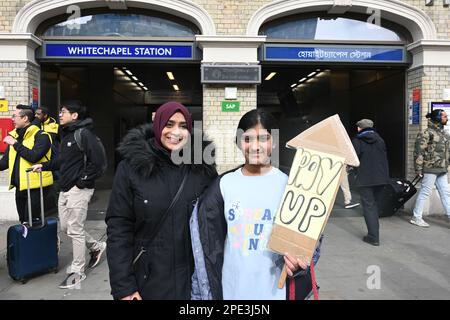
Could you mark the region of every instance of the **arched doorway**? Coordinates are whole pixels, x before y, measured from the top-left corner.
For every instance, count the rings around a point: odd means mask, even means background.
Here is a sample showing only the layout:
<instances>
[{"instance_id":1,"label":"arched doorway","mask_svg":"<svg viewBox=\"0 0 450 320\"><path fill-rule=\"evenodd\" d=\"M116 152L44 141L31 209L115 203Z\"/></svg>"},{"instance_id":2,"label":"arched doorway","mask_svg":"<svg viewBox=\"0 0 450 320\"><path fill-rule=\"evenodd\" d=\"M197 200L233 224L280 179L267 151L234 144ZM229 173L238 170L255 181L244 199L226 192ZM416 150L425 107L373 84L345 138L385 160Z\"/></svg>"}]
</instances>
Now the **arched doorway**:
<instances>
[{"instance_id":1,"label":"arched doorway","mask_svg":"<svg viewBox=\"0 0 450 320\"><path fill-rule=\"evenodd\" d=\"M404 176L405 172L406 127L407 121L405 94L405 71L411 61L404 47L413 40L407 29L384 20L379 26L366 23L367 16L356 14L334 15L323 12L313 12L305 14L296 14L264 23L260 29L260 34L268 37L261 51L263 75L264 79L258 89L258 107L268 109L277 116L282 124L280 135L282 145L300 132L331 115L338 114L351 137L356 133L355 123L362 118L374 119L380 134L388 141L388 154L391 165L391 176ZM280 154L280 164L287 166L292 161L293 153L283 149Z\"/></svg>"},{"instance_id":2,"label":"arched doorway","mask_svg":"<svg viewBox=\"0 0 450 320\"><path fill-rule=\"evenodd\" d=\"M57 110L61 101L74 98L82 100L88 107L90 115L94 120L96 133L102 140L107 152L109 167L105 175L97 183L96 189L106 189L90 207L96 213L104 211L107 205L108 193L119 158L115 151L116 146L128 129L140 123L149 122L156 107L169 100L177 100L188 106L196 119L202 119L202 88L200 84L200 64L201 54L194 42L196 34L215 35L215 25L208 13L195 3L182 0L177 1L159 0L127 1L118 6L115 2L87 0L35 0L25 5L18 13L14 21L12 33L32 33L33 37L42 42L42 46L36 50L37 72L33 69L32 77L37 79L40 104L50 108L53 117L57 115ZM105 216L95 215L101 220Z\"/></svg>"},{"instance_id":3,"label":"arched doorway","mask_svg":"<svg viewBox=\"0 0 450 320\"><path fill-rule=\"evenodd\" d=\"M248 25L248 35L254 34L257 25L257 34L267 36L266 42L260 52L263 82L258 88L258 107L269 110L278 117L281 123L280 140L281 145L300 132L329 116L339 114L351 137L356 133L355 122L362 118L370 118L374 120L378 130L387 143L391 177L405 177L407 173L408 124L407 93L407 69L412 65L412 55L406 51L407 45L425 37L434 37L436 32L429 18L417 9L406 6L401 11L398 7L387 7L378 18L377 22L371 15L378 10L363 5L361 1L352 1L352 6L339 13L333 13L333 1L327 6L325 1L317 5L310 1L280 1L276 6L269 4L254 14ZM295 153L289 150L280 150L280 166L288 168ZM396 23L391 20L404 22L404 24ZM396 14L403 17L393 19ZM338 199L338 204L344 200Z\"/></svg>"},{"instance_id":4,"label":"arched doorway","mask_svg":"<svg viewBox=\"0 0 450 320\"><path fill-rule=\"evenodd\" d=\"M186 105L194 115L195 120L202 120L202 87L200 81L200 64L201 54L194 45L195 34L200 34L200 30L195 24L183 19L159 12L132 9L116 11L105 8L83 10L80 17L67 21L66 15L57 16L40 23L35 32L43 41L43 46L37 50L37 59L41 67L41 104L49 108L52 114L56 116L60 103L66 100L80 100L87 106L89 114L94 121L96 132L104 143L110 165L105 176L100 179L98 184L102 189L111 187L115 167L121 159L114 150L128 130L140 124L150 122L157 107L167 101L176 100Z\"/></svg>"}]
</instances>

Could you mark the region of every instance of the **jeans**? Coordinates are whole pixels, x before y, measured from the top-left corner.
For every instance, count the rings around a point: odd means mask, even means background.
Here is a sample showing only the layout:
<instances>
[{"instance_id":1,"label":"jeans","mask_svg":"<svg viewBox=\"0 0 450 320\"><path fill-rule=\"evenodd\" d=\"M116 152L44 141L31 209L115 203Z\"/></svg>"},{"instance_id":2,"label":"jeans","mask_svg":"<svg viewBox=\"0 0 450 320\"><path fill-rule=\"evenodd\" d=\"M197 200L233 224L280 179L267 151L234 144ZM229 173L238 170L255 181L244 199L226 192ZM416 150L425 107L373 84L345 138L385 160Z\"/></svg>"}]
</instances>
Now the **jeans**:
<instances>
[{"instance_id":1,"label":"jeans","mask_svg":"<svg viewBox=\"0 0 450 320\"><path fill-rule=\"evenodd\" d=\"M436 185L442 204L447 215L450 217L450 187L449 189L447 174L439 174L425 173L422 182L421 188L417 197L415 205L413 212L415 218L419 219L422 218L423 211L425 202L429 197L431 195L433 186Z\"/></svg>"}]
</instances>

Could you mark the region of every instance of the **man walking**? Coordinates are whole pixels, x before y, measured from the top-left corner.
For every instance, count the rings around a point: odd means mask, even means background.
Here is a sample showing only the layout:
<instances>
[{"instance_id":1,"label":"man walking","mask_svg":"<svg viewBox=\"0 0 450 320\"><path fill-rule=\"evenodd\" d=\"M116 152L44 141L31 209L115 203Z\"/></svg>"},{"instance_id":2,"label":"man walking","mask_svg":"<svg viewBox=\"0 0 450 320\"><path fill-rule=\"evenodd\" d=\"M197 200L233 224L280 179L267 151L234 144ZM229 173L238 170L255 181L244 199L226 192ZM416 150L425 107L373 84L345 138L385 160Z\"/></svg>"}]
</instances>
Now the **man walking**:
<instances>
[{"instance_id":1,"label":"man walking","mask_svg":"<svg viewBox=\"0 0 450 320\"><path fill-rule=\"evenodd\" d=\"M431 194L433 186L436 185L441 201L446 213L448 221L450 222L450 190L448 185L447 170L449 163L449 150L450 136L445 131L443 127L447 124L448 119L445 111L441 109L436 109L426 115L428 119L428 127L423 132L419 133L416 139L414 155L414 161L416 174L423 177L421 188L418 194L410 223L420 227L429 227L429 224L424 221L422 217L425 202Z\"/></svg>"},{"instance_id":2,"label":"man walking","mask_svg":"<svg viewBox=\"0 0 450 320\"><path fill-rule=\"evenodd\" d=\"M86 108L80 101L69 101L62 104L59 116L60 124L63 128L63 136L57 161L48 162L34 166L34 170L60 170L60 177L59 182L61 191L59 195L58 206L59 217L62 231L66 231L68 236L72 239L73 253L73 260L67 270L68 276L60 285L62 289L74 287L86 278L84 271L86 262L85 256L86 246L89 250L91 257L87 267L92 268L98 264L106 246L106 242L97 241L85 231L85 222L87 215L88 204L94 192L95 180L101 174L105 161L103 150L95 135L90 131L93 127L93 122L91 118L86 118Z\"/></svg>"},{"instance_id":3,"label":"man walking","mask_svg":"<svg viewBox=\"0 0 450 320\"><path fill-rule=\"evenodd\" d=\"M368 235L364 236L363 241L375 246L379 246L379 216L377 202L376 203L377 196L383 188L383 186L389 183L389 172L386 148L384 140L380 136L375 130L373 121L369 119L363 119L357 122L357 126L358 134L352 141L355 150L360 160L360 166L357 170L356 184L359 188L364 215L368 231Z\"/></svg>"},{"instance_id":4,"label":"man walking","mask_svg":"<svg viewBox=\"0 0 450 320\"><path fill-rule=\"evenodd\" d=\"M16 188L15 200L20 222L23 223L29 220L27 201L27 184L26 169L31 168L34 164L51 160L51 140L48 134L42 131L36 126L30 123L34 120L34 112L29 106L23 105L17 105L16 109L13 113L12 118L15 129L10 132L3 140L8 146L3 157L0 161L0 170L2 171L9 168L9 183L10 189ZM33 220L40 220L40 178L38 174L34 173L29 173L30 177L30 189L31 205ZM52 172L44 172L42 177L44 198L48 192L48 187L53 184Z\"/></svg>"}]
</instances>

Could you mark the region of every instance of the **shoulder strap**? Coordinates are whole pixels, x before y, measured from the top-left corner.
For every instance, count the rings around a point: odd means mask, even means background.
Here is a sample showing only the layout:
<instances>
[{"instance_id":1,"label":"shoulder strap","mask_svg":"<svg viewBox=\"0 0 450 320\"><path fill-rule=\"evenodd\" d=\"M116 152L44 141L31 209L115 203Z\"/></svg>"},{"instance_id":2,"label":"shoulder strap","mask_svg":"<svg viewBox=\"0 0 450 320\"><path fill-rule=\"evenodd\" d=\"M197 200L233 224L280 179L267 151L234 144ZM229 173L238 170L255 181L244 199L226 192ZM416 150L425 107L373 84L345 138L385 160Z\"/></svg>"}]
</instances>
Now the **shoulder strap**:
<instances>
[{"instance_id":1,"label":"shoulder strap","mask_svg":"<svg viewBox=\"0 0 450 320\"><path fill-rule=\"evenodd\" d=\"M81 132L83 129L84 128L79 128L74 131L74 138L77 145L82 152L84 152L84 149L82 143L82 137Z\"/></svg>"},{"instance_id":2,"label":"shoulder strap","mask_svg":"<svg viewBox=\"0 0 450 320\"><path fill-rule=\"evenodd\" d=\"M154 228L153 227L153 231L143 244L142 243L141 249L139 253L133 261L133 265L137 262L141 255L145 252L147 248L151 243L154 239L167 217L169 212L171 211L175 204L179 199L186 182L189 172L189 168L188 168L185 173L183 177L183 179L177 192L170 204L168 208L160 218L158 222Z\"/></svg>"},{"instance_id":3,"label":"shoulder strap","mask_svg":"<svg viewBox=\"0 0 450 320\"><path fill-rule=\"evenodd\" d=\"M74 134L74 138L76 143L79 148L83 153L84 167L84 171L86 170L87 164L87 156L82 144L82 137L81 132L82 132L84 128L79 128L75 130Z\"/></svg>"}]
</instances>

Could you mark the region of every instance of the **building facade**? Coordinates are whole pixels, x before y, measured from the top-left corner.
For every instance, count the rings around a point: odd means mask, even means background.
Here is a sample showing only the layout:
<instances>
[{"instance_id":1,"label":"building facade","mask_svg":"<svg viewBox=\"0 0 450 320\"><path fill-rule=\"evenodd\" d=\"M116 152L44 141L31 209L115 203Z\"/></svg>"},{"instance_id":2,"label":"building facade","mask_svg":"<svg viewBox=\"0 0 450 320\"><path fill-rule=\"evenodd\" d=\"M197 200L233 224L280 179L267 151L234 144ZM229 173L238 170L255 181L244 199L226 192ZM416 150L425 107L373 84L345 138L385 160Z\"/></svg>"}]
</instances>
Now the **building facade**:
<instances>
[{"instance_id":1,"label":"building facade","mask_svg":"<svg viewBox=\"0 0 450 320\"><path fill-rule=\"evenodd\" d=\"M214 139L218 149L220 172L234 167L243 160L234 145L234 132L241 115L255 107L264 107L278 116L282 124L280 144L329 115L339 114L350 135L354 133L356 121L364 117L374 118L388 144L393 175L411 178L415 175L412 162L415 136L427 126L425 116L433 102L444 102L450 98L450 9L448 0L283 0L279 1L199 0L4 0L0 5L0 93L9 105L0 110L0 117L9 117L18 103L51 104L56 113L58 103L65 97L72 98L73 92L82 92L90 97L89 104L110 157L114 158L114 146L122 134L116 129L129 122L130 114L140 114L142 107L155 107L166 99L175 99L192 106L208 135ZM180 83L182 87L194 81L192 90L184 94L175 90L172 95L160 88L152 89L152 84L163 80L142 75L148 82L140 81L139 103L134 102L114 115L108 110L119 102L115 97L103 106L101 101L115 93L126 96L112 75L142 68L153 74L166 66L180 70L178 74L196 74ZM174 57L149 55L131 57L130 48L138 44L152 51L152 44L171 51L184 44L193 51L191 55ZM108 34L92 31L106 20L112 25L113 15L121 17L122 24ZM51 54L51 49L59 45L66 49L69 44L79 51L75 55ZM157 30L154 20L143 22L143 31L138 31L136 19L146 20L141 16L158 18L164 32ZM81 30L91 27L85 34L73 32L69 22L75 19L84 20ZM107 45L123 47L128 57L106 49ZM104 47L88 53L79 49L87 44ZM78 80L76 68L85 70L96 67ZM280 157L281 165L289 163L289 153ZM2 184L6 185L6 172L2 176ZM131 33L123 31L134 25ZM130 17L129 25L123 22Z\"/></svg>"}]
</instances>

